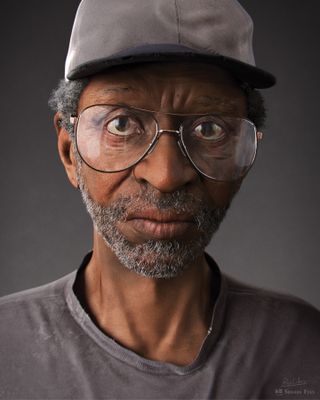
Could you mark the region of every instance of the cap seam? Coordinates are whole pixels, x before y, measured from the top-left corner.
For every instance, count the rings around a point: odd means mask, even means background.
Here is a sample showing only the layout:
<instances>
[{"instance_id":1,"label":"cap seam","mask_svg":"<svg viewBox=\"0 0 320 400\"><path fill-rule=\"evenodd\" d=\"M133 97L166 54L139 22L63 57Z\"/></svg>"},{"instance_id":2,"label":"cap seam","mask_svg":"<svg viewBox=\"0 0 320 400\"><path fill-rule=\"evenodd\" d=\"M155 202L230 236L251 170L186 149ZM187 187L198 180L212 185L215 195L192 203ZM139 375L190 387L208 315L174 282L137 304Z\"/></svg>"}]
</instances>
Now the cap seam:
<instances>
[{"instance_id":1,"label":"cap seam","mask_svg":"<svg viewBox=\"0 0 320 400\"><path fill-rule=\"evenodd\" d=\"M176 17L177 29L178 43L181 44L181 38L180 23L180 19L179 10L177 2L177 0L174 0L175 8Z\"/></svg>"}]
</instances>

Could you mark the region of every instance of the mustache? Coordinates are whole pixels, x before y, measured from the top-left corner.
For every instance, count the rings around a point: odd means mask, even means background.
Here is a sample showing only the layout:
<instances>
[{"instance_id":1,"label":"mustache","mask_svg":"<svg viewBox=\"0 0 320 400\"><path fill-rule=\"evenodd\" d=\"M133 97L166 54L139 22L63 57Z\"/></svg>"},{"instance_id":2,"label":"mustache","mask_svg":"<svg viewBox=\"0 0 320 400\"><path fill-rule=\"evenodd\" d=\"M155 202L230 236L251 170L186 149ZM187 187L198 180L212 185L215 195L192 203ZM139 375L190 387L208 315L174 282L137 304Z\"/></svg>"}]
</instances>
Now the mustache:
<instances>
[{"instance_id":1,"label":"mustache","mask_svg":"<svg viewBox=\"0 0 320 400\"><path fill-rule=\"evenodd\" d=\"M177 214L190 213L195 213L201 209L212 209L204 200L190 193L183 189L170 193L160 193L151 188L139 193L120 197L112 203L118 207L121 211L123 218L127 217L129 213L142 211L146 208L155 208L161 211L171 211Z\"/></svg>"},{"instance_id":2,"label":"mustache","mask_svg":"<svg viewBox=\"0 0 320 400\"><path fill-rule=\"evenodd\" d=\"M184 190L178 190L174 192L170 193L158 193L152 189L149 189L145 191L136 195L131 195L122 197L122 199L126 204L128 208L130 207L132 211L141 211L145 207L150 207L165 211L169 210L178 213L189 212L197 209L201 206L202 208L206 203L198 197Z\"/></svg>"},{"instance_id":3,"label":"mustache","mask_svg":"<svg viewBox=\"0 0 320 400\"><path fill-rule=\"evenodd\" d=\"M146 207L156 208L160 210L173 212L179 214L188 213L200 217L200 215L225 214L230 207L231 201L224 207L217 207L213 200L208 201L196 194L189 192L187 188L178 189L173 192L166 193L160 192L151 186L147 185L141 187L140 191L136 193L128 195L119 195L119 197L107 206L96 204L94 206L99 208L100 214L113 210L113 215L118 221L125 220L130 213L142 211ZM77 170L78 188L81 193L84 204L91 203L90 209L95 202L91 196L81 174L81 164L77 164Z\"/></svg>"},{"instance_id":4,"label":"mustache","mask_svg":"<svg viewBox=\"0 0 320 400\"><path fill-rule=\"evenodd\" d=\"M208 204L205 200L183 189L170 193L160 193L150 188L139 193L125 196L119 196L119 198L106 206L99 205L95 210L105 222L110 221L114 223L127 221L128 215L141 212L150 207L164 212L168 212L180 215L186 214L191 215L199 230L206 230L214 220L223 218L229 207L218 208Z\"/></svg>"}]
</instances>

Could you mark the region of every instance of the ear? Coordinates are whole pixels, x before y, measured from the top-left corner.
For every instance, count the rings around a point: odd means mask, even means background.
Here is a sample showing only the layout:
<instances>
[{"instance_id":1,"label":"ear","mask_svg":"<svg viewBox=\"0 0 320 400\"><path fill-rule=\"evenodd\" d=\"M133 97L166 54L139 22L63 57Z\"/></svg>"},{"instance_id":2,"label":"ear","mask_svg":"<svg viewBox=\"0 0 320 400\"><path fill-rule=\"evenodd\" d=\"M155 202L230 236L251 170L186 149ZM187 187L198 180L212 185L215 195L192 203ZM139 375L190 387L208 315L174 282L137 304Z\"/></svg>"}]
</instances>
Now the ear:
<instances>
[{"instance_id":1,"label":"ear","mask_svg":"<svg viewBox=\"0 0 320 400\"><path fill-rule=\"evenodd\" d=\"M58 150L60 158L63 164L70 182L76 189L78 186L76 171L76 161L74 155L74 147L71 139L69 134L66 130L61 124L61 115L57 112L54 117L54 124L58 139Z\"/></svg>"}]
</instances>

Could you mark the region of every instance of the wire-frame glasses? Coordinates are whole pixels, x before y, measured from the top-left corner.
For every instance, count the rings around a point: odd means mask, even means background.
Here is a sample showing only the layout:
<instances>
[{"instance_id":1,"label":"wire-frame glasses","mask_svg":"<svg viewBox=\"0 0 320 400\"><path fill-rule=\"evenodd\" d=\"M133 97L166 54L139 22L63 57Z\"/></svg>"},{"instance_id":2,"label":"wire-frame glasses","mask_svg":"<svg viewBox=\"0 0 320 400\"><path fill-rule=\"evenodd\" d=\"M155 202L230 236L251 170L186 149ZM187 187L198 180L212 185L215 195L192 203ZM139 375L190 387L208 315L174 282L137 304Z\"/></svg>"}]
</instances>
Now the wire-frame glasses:
<instances>
[{"instance_id":1,"label":"wire-frame glasses","mask_svg":"<svg viewBox=\"0 0 320 400\"><path fill-rule=\"evenodd\" d=\"M175 134L180 148L183 153L200 173L208 178L219 181L232 181L243 177L249 170L255 159L257 148L257 141L262 138L262 133L257 131L255 125L247 119L213 114L189 115L169 113L161 113L139 108L120 105L99 104L84 108L77 117L73 116L69 119L75 127L77 149L82 159L88 166L97 171L109 173L122 171L134 166L152 151L160 137L164 132ZM161 130L155 114L166 114L178 128L177 130Z\"/></svg>"}]
</instances>

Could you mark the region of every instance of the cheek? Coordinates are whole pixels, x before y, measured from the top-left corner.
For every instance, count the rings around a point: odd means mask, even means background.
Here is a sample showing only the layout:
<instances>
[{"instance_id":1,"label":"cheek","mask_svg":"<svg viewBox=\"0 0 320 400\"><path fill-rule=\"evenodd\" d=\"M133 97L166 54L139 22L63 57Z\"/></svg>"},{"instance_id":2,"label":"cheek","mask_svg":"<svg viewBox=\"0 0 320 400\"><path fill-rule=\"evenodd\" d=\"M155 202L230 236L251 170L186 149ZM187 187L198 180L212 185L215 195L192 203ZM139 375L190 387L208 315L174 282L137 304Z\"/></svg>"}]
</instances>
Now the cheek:
<instances>
[{"instance_id":1,"label":"cheek","mask_svg":"<svg viewBox=\"0 0 320 400\"><path fill-rule=\"evenodd\" d=\"M122 189L128 179L130 172L126 171L115 173L102 173L91 169L84 165L83 164L82 171L82 175L87 188L91 197L95 201L100 204L106 204L116 199L117 194L121 191L120 188Z\"/></svg>"},{"instance_id":2,"label":"cheek","mask_svg":"<svg viewBox=\"0 0 320 400\"><path fill-rule=\"evenodd\" d=\"M206 181L205 184L210 203L214 204L217 207L223 207L228 206L234 196L240 188L242 180L237 181L232 183L220 182Z\"/></svg>"}]
</instances>

